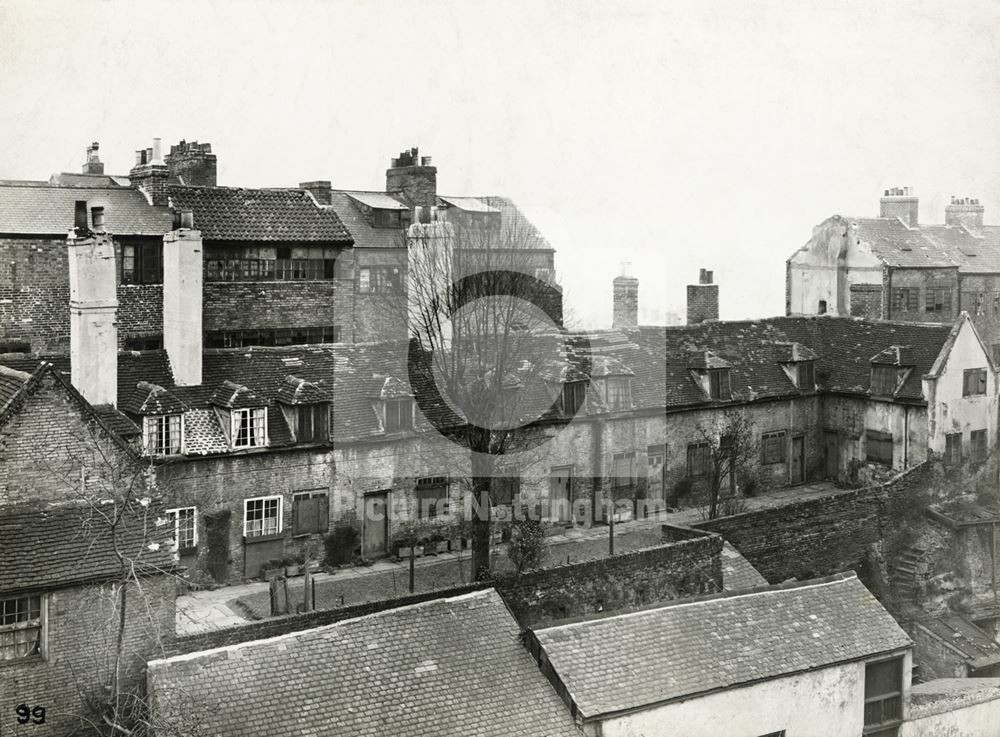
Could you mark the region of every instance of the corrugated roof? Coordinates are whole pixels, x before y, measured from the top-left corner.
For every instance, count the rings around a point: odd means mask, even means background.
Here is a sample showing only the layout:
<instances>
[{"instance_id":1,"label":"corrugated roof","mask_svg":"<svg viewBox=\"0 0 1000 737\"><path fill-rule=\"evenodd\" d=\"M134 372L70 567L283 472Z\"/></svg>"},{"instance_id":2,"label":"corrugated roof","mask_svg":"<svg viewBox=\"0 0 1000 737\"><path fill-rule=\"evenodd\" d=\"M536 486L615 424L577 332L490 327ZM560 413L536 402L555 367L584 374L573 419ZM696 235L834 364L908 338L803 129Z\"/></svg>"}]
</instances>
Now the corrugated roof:
<instances>
[{"instance_id":1,"label":"corrugated roof","mask_svg":"<svg viewBox=\"0 0 1000 737\"><path fill-rule=\"evenodd\" d=\"M552 667L582 715L587 718L691 696L708 691L732 687L909 647L913 643L854 574L837 577L771 590L726 596L542 629L533 632Z\"/></svg>"},{"instance_id":2,"label":"corrugated roof","mask_svg":"<svg viewBox=\"0 0 1000 737\"><path fill-rule=\"evenodd\" d=\"M195 226L206 240L313 242L348 244L352 242L351 236L333 208L318 206L304 189L262 189L171 185L168 189L170 200L176 210L189 209L193 211Z\"/></svg>"},{"instance_id":3,"label":"corrugated roof","mask_svg":"<svg viewBox=\"0 0 1000 737\"><path fill-rule=\"evenodd\" d=\"M88 207L105 207L105 223L108 231L116 235L161 235L172 228L173 216L167 208L151 206L140 191L128 188L99 188L44 186L0 186L0 233L27 235L52 235L65 234L74 226L75 201L86 200Z\"/></svg>"},{"instance_id":4,"label":"corrugated roof","mask_svg":"<svg viewBox=\"0 0 1000 737\"><path fill-rule=\"evenodd\" d=\"M518 626L495 590L403 607L288 635L149 663L150 698L154 715L167 721L189 709L199 714L200 728L219 737L254 735L290 737L308 733L317 737L355 736L414 737L441 735L581 737L567 710L520 643ZM274 704L306 703L309 707L293 714Z\"/></svg>"}]
</instances>

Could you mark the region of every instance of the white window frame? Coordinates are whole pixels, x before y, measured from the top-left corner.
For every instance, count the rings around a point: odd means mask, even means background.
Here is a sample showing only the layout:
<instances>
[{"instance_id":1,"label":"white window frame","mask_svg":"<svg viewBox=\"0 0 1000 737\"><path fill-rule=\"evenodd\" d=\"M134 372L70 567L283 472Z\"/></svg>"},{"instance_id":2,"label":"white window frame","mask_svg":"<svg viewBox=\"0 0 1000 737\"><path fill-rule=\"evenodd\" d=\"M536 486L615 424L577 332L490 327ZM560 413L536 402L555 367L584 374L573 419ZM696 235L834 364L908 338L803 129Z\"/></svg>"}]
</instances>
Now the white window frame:
<instances>
[{"instance_id":1,"label":"white window frame","mask_svg":"<svg viewBox=\"0 0 1000 737\"><path fill-rule=\"evenodd\" d=\"M604 378L604 397L607 408L611 411L625 411L632 408L632 385L630 376L613 376ZM621 395L624 401L620 402L612 403L611 398L612 393L610 388L614 385L622 388Z\"/></svg>"},{"instance_id":2,"label":"white window frame","mask_svg":"<svg viewBox=\"0 0 1000 737\"><path fill-rule=\"evenodd\" d=\"M167 414L165 415L151 415L143 418L143 447L148 455L161 456L175 455L183 453L185 436L184 419L184 414ZM155 436L160 434L158 428L154 429L154 424L166 422L169 428L171 418L177 418L179 431L175 450L168 448L162 453L159 447L154 447L153 441Z\"/></svg>"},{"instance_id":3,"label":"white window frame","mask_svg":"<svg viewBox=\"0 0 1000 737\"><path fill-rule=\"evenodd\" d=\"M21 599L39 598L39 647L38 652L29 655L7 659L0 657L0 667L7 663L14 664L35 658L48 659L48 642L47 638L48 622L48 594L29 594L28 595L6 596L0 597L0 602L13 601ZM0 617L0 632L4 633L16 630L14 625L4 625Z\"/></svg>"},{"instance_id":4,"label":"white window frame","mask_svg":"<svg viewBox=\"0 0 1000 737\"><path fill-rule=\"evenodd\" d=\"M267 407L252 407L248 408L233 409L230 414L231 420L231 431L232 447L235 449L242 449L263 447L267 447L268 443L268 438ZM239 430L243 413L250 413L250 432L247 437L252 441L254 438L254 418L253 413L259 413L262 419L261 427L262 443L250 442L246 444L238 444Z\"/></svg>"},{"instance_id":5,"label":"white window frame","mask_svg":"<svg viewBox=\"0 0 1000 737\"><path fill-rule=\"evenodd\" d=\"M283 495L271 495L244 499L243 534L244 538L253 538L281 534L283 530L283 519L284 515L283 504ZM277 530L273 533L264 533L262 523L262 532L258 535L252 535L248 534L248 524L249 522L248 509L250 503L259 501L265 504L273 500L277 500ZM261 508L266 510L266 506ZM261 519L267 519L266 517Z\"/></svg>"},{"instance_id":6,"label":"white window frame","mask_svg":"<svg viewBox=\"0 0 1000 737\"><path fill-rule=\"evenodd\" d=\"M179 539L179 528L180 512L191 510L192 514L193 528L193 539L191 545L184 549L196 548L198 544L198 514L196 506L190 506L167 509L165 510L168 520L173 526L173 541L174 539L173 551L177 552L181 549Z\"/></svg>"}]
</instances>

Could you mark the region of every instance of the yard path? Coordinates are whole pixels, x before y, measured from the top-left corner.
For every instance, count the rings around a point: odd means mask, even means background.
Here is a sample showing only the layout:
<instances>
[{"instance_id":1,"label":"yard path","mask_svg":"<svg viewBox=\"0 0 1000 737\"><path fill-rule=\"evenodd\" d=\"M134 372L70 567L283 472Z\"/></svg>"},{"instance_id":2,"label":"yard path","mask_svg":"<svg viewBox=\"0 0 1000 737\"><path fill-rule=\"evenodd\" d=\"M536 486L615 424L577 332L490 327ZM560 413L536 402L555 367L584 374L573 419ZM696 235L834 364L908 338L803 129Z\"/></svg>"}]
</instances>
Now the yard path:
<instances>
[{"instance_id":1,"label":"yard path","mask_svg":"<svg viewBox=\"0 0 1000 737\"><path fill-rule=\"evenodd\" d=\"M176 633L181 636L239 626L250 620L270 617L268 582L254 582L185 594L177 599ZM370 566L339 569L333 573L314 574L317 609L330 609L389 599L409 593L408 561L396 562L385 558ZM600 526L588 528L571 528L560 534L548 536L544 567L601 558L608 556L608 527ZM468 551L422 557L415 561L414 592L418 593L444 589L469 582L470 556ZM702 512L695 507L649 519L615 523L615 553L622 553L659 544L661 524L691 525L702 520ZM779 507L793 502L830 495L838 490L831 484L823 482L772 491L764 495L746 500L749 510ZM303 600L303 578L289 579L289 599L295 604ZM509 565L502 545L494 552L496 566L500 571Z\"/></svg>"}]
</instances>

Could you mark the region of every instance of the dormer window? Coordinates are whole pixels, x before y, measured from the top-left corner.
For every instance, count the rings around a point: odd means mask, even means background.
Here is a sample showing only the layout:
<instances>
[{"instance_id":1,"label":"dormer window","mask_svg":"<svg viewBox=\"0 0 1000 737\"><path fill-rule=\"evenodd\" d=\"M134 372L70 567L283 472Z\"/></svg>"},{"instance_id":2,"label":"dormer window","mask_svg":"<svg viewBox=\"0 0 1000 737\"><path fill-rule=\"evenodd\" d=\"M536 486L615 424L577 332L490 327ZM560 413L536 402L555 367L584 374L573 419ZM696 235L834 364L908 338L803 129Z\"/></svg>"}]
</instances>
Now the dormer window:
<instances>
[{"instance_id":1,"label":"dormer window","mask_svg":"<svg viewBox=\"0 0 1000 737\"><path fill-rule=\"evenodd\" d=\"M233 449L263 447L267 445L267 415L266 408L245 408L231 410L231 434Z\"/></svg>"},{"instance_id":2,"label":"dormer window","mask_svg":"<svg viewBox=\"0 0 1000 737\"><path fill-rule=\"evenodd\" d=\"M375 228L398 229L403 227L401 210L373 209L373 225Z\"/></svg>"},{"instance_id":3,"label":"dormer window","mask_svg":"<svg viewBox=\"0 0 1000 737\"><path fill-rule=\"evenodd\" d=\"M173 415L148 416L143 419L143 446L148 454L158 456L175 455L181 453L183 438L183 416L179 414Z\"/></svg>"},{"instance_id":4,"label":"dormer window","mask_svg":"<svg viewBox=\"0 0 1000 737\"><path fill-rule=\"evenodd\" d=\"M625 376L605 378L605 401L609 410L613 411L630 409L632 405L631 390L631 377Z\"/></svg>"},{"instance_id":5,"label":"dormer window","mask_svg":"<svg viewBox=\"0 0 1000 737\"><path fill-rule=\"evenodd\" d=\"M871 394L878 396L893 396L896 392L900 382L902 371L899 367L890 365L877 365L872 365Z\"/></svg>"},{"instance_id":6,"label":"dormer window","mask_svg":"<svg viewBox=\"0 0 1000 737\"><path fill-rule=\"evenodd\" d=\"M731 384L730 369L726 368L708 369L708 375L709 397L714 400L731 400Z\"/></svg>"},{"instance_id":7,"label":"dormer window","mask_svg":"<svg viewBox=\"0 0 1000 737\"><path fill-rule=\"evenodd\" d=\"M565 416L574 416L580 412L584 406L586 398L587 386L587 382L583 381L575 381L563 383L561 396L562 406L562 414Z\"/></svg>"},{"instance_id":8,"label":"dormer window","mask_svg":"<svg viewBox=\"0 0 1000 737\"><path fill-rule=\"evenodd\" d=\"M295 440L299 443L310 442L322 442L329 439L329 412L327 403L311 405L301 405L296 408Z\"/></svg>"},{"instance_id":9,"label":"dormer window","mask_svg":"<svg viewBox=\"0 0 1000 737\"><path fill-rule=\"evenodd\" d=\"M404 398L388 399L383 401L384 421L385 432L388 433L400 432L406 430L412 430L413 426L413 402L412 398L408 397Z\"/></svg>"}]
</instances>

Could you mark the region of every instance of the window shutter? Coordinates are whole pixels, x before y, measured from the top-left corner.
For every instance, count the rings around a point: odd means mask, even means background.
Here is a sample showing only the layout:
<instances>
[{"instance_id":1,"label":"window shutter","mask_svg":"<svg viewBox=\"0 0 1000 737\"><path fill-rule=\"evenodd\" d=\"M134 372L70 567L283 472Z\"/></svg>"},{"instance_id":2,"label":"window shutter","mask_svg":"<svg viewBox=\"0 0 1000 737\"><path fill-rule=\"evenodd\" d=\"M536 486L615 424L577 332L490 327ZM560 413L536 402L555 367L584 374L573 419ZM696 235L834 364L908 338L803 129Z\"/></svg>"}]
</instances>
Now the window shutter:
<instances>
[{"instance_id":1,"label":"window shutter","mask_svg":"<svg viewBox=\"0 0 1000 737\"><path fill-rule=\"evenodd\" d=\"M317 532L324 533L329 530L329 497L325 493L316 497L318 509L318 518L319 526Z\"/></svg>"}]
</instances>

